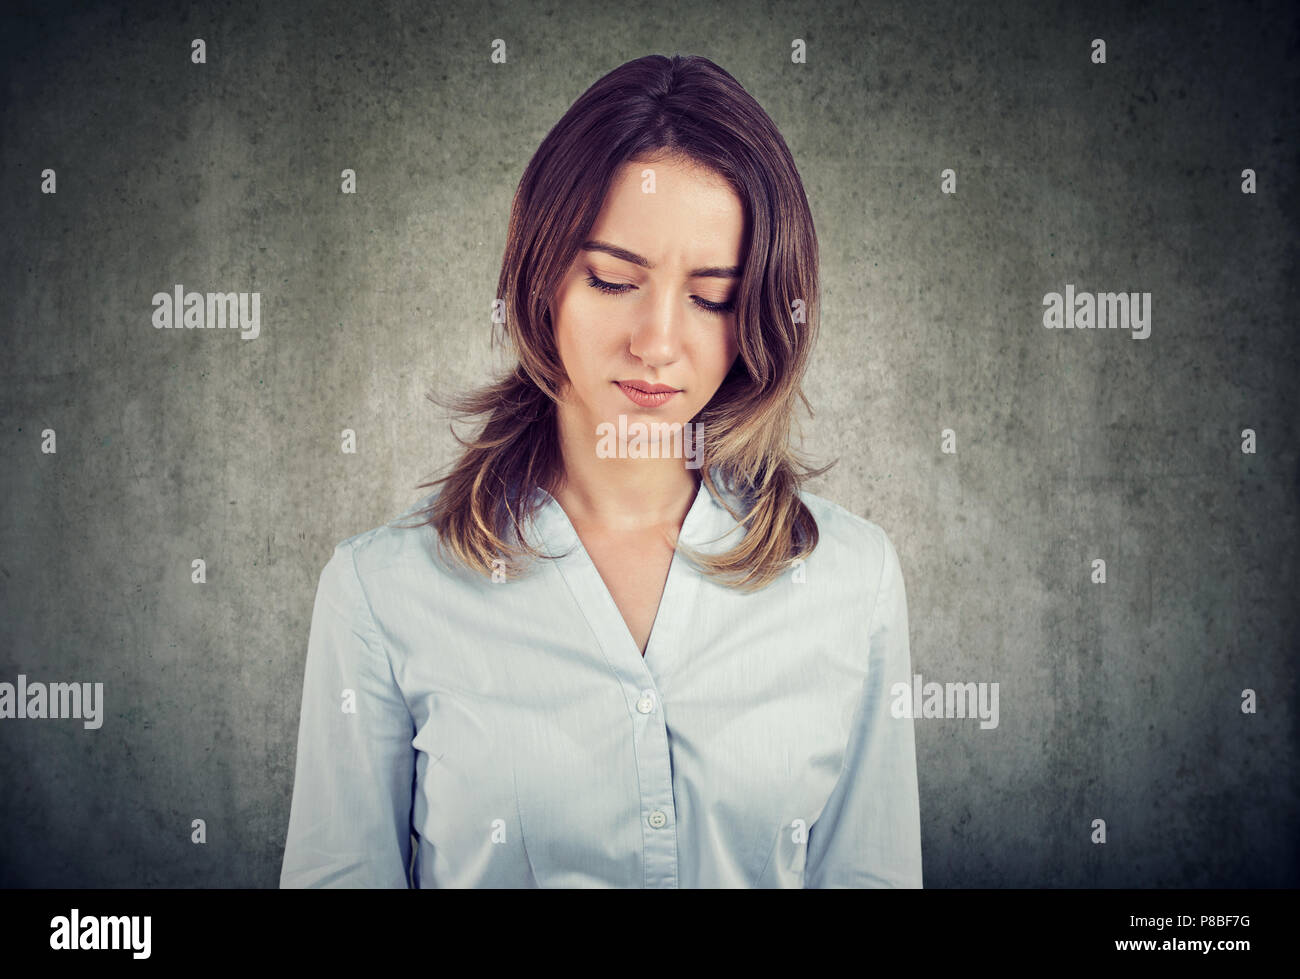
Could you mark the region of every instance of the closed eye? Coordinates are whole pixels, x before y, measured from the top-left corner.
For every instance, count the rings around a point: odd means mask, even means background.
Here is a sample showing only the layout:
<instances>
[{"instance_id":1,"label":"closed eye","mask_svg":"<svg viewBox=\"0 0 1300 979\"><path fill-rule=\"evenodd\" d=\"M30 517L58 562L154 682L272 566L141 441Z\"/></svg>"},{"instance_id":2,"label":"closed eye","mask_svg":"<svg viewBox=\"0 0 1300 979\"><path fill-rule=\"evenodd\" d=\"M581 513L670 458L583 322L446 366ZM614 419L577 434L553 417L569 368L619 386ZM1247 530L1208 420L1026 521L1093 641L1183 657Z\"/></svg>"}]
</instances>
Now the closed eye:
<instances>
[{"instance_id":1,"label":"closed eye","mask_svg":"<svg viewBox=\"0 0 1300 979\"><path fill-rule=\"evenodd\" d=\"M630 284L618 284L606 282L598 278L590 270L586 282L590 287L604 293L611 294L622 294L637 287ZM725 303L714 303L692 295L692 299L702 310L720 315L724 315L734 310L736 301L733 299Z\"/></svg>"}]
</instances>

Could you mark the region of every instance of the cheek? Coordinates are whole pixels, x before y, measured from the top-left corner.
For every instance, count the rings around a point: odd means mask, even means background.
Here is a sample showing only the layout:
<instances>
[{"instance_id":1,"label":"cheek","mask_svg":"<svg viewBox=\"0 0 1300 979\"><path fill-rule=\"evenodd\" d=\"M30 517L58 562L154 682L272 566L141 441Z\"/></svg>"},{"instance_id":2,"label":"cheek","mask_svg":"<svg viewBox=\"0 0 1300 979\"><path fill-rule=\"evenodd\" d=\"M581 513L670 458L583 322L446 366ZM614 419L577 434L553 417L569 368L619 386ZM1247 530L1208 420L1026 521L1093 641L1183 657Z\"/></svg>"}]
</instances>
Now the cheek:
<instances>
[{"instance_id":1,"label":"cheek","mask_svg":"<svg viewBox=\"0 0 1300 979\"><path fill-rule=\"evenodd\" d=\"M603 322L590 303L571 300L562 310L560 324L556 332L556 345L567 372L579 387L590 386L599 375L603 375L609 359L618 353L618 336L614 324Z\"/></svg>"},{"instance_id":2,"label":"cheek","mask_svg":"<svg viewBox=\"0 0 1300 979\"><path fill-rule=\"evenodd\" d=\"M588 317L586 315L579 297L575 296L572 288L565 288L559 292L552 305L555 343L562 356L567 358L582 349L583 343L581 334Z\"/></svg>"},{"instance_id":3,"label":"cheek","mask_svg":"<svg viewBox=\"0 0 1300 979\"><path fill-rule=\"evenodd\" d=\"M733 322L721 339L712 344L702 353L703 359L702 363L707 363L709 372L720 382L726 375L738 354L739 350L736 328Z\"/></svg>"},{"instance_id":4,"label":"cheek","mask_svg":"<svg viewBox=\"0 0 1300 979\"><path fill-rule=\"evenodd\" d=\"M725 359L726 367L729 370L739 353L739 343L738 328L734 323L728 333L727 350L727 355Z\"/></svg>"}]
</instances>

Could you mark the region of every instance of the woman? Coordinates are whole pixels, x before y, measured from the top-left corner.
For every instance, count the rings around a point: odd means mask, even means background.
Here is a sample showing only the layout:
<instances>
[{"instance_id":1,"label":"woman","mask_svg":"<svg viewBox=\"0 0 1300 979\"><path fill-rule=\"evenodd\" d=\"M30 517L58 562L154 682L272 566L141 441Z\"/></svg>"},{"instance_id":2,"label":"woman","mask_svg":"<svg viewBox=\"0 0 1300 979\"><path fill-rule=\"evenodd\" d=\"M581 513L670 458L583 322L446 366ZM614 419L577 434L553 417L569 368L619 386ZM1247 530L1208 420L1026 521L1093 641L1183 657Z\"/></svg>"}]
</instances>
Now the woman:
<instances>
[{"instance_id":1,"label":"woman","mask_svg":"<svg viewBox=\"0 0 1300 979\"><path fill-rule=\"evenodd\" d=\"M618 67L585 92L541 143L515 193L496 309L519 362L510 375L458 405L487 421L438 490L420 502L417 523L376 528L341 543L320 577L307 658L293 799L281 886L801 887L921 885L918 791L911 721L890 715L890 686L911 681L904 583L896 553L883 529L798 488L814 471L798 467L789 446L790 423L817 323L817 242L804 190L786 145L768 116L731 76L704 58L647 56Z\"/></svg>"}]
</instances>

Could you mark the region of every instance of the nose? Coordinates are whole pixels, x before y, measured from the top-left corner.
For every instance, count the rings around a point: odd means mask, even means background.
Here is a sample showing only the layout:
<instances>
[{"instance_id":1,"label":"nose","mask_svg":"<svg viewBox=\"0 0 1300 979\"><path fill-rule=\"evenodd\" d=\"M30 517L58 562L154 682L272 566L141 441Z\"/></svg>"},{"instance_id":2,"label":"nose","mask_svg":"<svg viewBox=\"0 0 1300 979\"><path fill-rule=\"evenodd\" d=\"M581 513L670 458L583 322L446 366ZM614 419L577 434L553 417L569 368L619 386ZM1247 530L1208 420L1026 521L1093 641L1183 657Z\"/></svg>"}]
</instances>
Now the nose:
<instances>
[{"instance_id":1,"label":"nose","mask_svg":"<svg viewBox=\"0 0 1300 979\"><path fill-rule=\"evenodd\" d=\"M650 367L659 368L671 365L680 358L684 312L678 299L672 294L672 290L663 290L661 294L652 294L647 297L640 310L629 341L629 353Z\"/></svg>"}]
</instances>

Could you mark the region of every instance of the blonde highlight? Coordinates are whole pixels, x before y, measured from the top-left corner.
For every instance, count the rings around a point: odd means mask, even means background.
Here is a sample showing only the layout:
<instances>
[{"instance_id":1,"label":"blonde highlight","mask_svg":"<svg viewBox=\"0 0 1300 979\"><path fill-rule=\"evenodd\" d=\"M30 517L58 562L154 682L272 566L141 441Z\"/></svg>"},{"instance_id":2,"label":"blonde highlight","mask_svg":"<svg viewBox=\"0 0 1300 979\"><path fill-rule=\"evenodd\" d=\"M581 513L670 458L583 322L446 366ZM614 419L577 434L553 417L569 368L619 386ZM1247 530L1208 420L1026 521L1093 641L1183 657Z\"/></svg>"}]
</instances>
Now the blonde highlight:
<instances>
[{"instance_id":1,"label":"blonde highlight","mask_svg":"<svg viewBox=\"0 0 1300 979\"><path fill-rule=\"evenodd\" d=\"M429 505L417 511L414 527L433 526L443 553L476 573L521 576L532 559L552 558L529 542L525 527L538 505L537 488L553 494L563 475L555 412L566 376L555 345L548 301L591 227L615 173L624 163L664 152L695 162L728 180L745 207L746 249L736 302L739 348L736 362L709 403L696 415L702 481L745 530L742 540L722 554L707 554L678 543L678 551L706 574L733 588L749 592L763 588L818 545L818 525L799 495L801 483L830 469L808 467L789 445L796 403L813 413L801 386L819 326L818 242L806 196L791 154L771 119L734 78L706 58L656 55L625 63L590 86L549 132L529 162L513 198L498 289L505 316L494 320L492 338L510 347L516 363L507 375L446 403L459 419L486 417L477 435L466 441L451 431L463 451L447 475L419 486L442 488Z\"/></svg>"}]
</instances>

